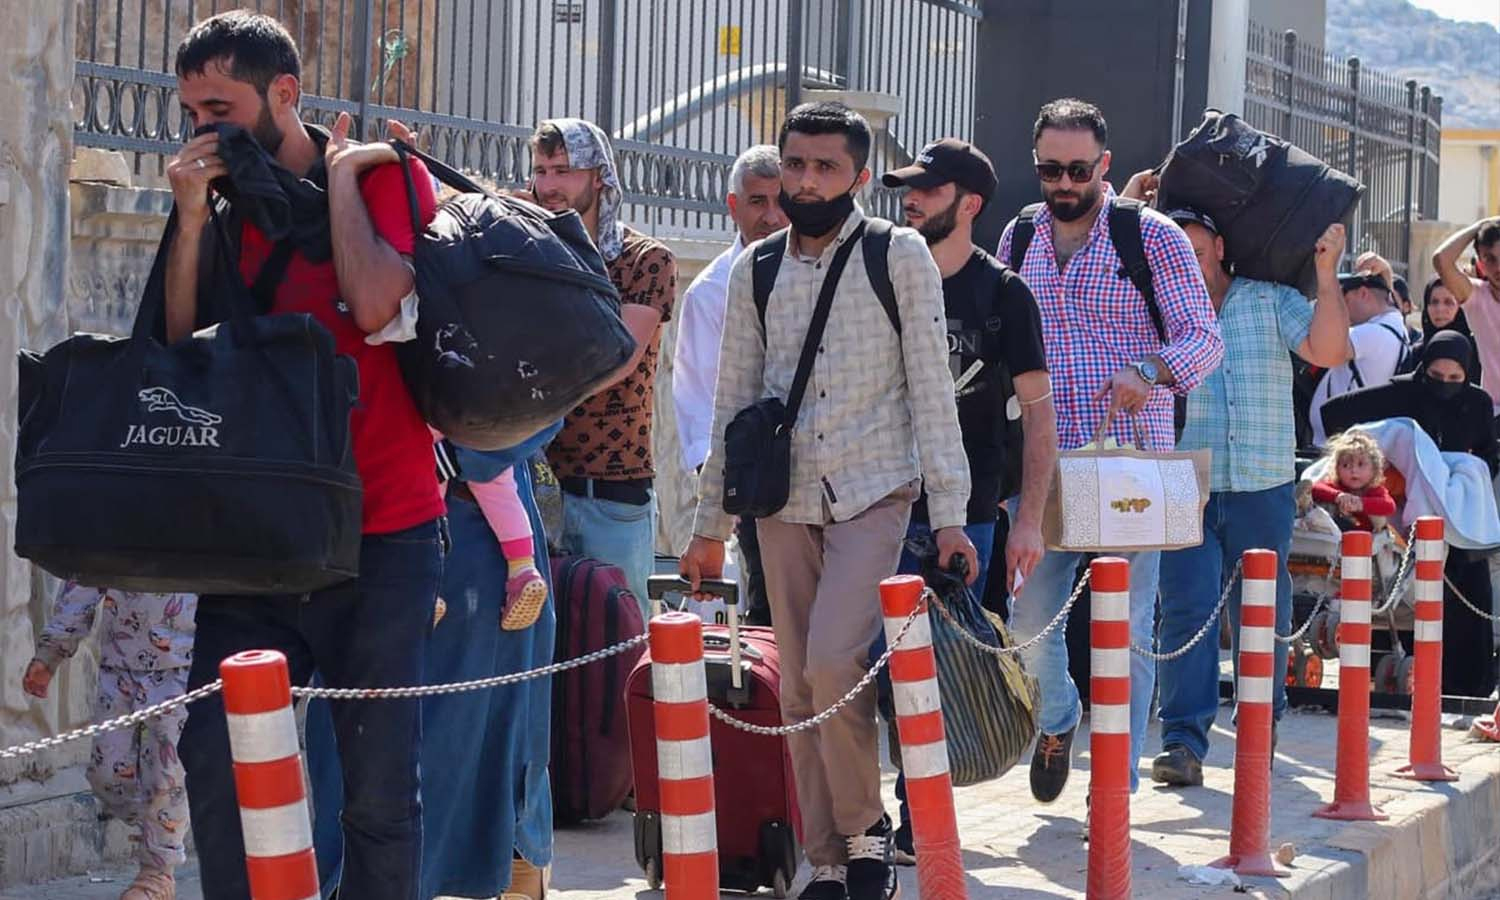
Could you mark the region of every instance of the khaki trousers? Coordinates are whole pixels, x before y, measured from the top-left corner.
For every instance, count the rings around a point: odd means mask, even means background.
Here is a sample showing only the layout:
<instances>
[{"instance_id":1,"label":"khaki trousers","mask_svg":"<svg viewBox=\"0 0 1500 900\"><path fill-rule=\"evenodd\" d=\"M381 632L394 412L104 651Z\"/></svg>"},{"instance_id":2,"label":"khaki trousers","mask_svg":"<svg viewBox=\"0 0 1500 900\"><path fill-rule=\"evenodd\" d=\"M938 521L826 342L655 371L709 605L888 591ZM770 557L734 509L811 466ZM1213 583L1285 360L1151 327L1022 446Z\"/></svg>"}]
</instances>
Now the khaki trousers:
<instances>
[{"instance_id":1,"label":"khaki trousers","mask_svg":"<svg viewBox=\"0 0 1500 900\"><path fill-rule=\"evenodd\" d=\"M878 592L879 582L895 573L918 483L913 481L850 520L818 526L786 523L773 518L757 520L768 598L781 661L781 710L787 724L804 721L838 701L867 671L870 645L883 625ZM867 689L820 727L788 736L803 826L806 855L813 865L839 865L847 858L843 836L861 834L882 817L875 691Z\"/></svg>"}]
</instances>

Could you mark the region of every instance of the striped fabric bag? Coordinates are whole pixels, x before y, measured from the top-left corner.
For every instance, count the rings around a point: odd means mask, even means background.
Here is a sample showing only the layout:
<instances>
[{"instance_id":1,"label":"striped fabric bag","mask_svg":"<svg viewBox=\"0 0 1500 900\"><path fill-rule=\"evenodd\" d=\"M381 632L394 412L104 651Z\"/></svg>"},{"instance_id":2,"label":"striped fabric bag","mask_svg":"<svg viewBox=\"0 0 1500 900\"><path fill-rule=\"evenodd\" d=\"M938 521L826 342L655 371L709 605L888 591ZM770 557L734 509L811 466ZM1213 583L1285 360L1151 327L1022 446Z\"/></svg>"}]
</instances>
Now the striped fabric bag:
<instances>
[{"instance_id":1,"label":"striped fabric bag","mask_svg":"<svg viewBox=\"0 0 1500 900\"><path fill-rule=\"evenodd\" d=\"M995 655L981 651L963 639L956 626L938 610L929 608L929 619L937 665L950 770L954 786L961 787L999 778L1022 759L1036 735L1040 694L1035 679L1026 674L1018 654ZM984 610L975 596L962 581L952 576L930 573L929 583L964 631L989 647L1015 645L1003 621ZM890 750L893 764L900 765L899 739L893 723L890 729Z\"/></svg>"}]
</instances>

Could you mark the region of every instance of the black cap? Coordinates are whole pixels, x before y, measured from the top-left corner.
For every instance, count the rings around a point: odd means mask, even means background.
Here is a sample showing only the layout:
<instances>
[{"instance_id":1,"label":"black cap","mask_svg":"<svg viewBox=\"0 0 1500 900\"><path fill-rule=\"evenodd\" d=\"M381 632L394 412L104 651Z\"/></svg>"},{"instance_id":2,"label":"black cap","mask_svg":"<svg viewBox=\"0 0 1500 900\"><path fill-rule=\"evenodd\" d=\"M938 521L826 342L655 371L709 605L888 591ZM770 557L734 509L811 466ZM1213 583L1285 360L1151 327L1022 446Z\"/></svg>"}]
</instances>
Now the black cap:
<instances>
[{"instance_id":1,"label":"black cap","mask_svg":"<svg viewBox=\"0 0 1500 900\"><path fill-rule=\"evenodd\" d=\"M970 143L953 138L945 138L925 146L912 165L886 173L882 177L882 183L889 188L901 187L930 188L951 182L981 197L987 204L996 188L997 180L992 164L988 157Z\"/></svg>"},{"instance_id":2,"label":"black cap","mask_svg":"<svg viewBox=\"0 0 1500 900\"><path fill-rule=\"evenodd\" d=\"M1191 208L1184 207L1172 210L1166 214L1169 219L1180 226L1184 226L1188 224L1196 224L1203 227L1216 236L1220 235L1220 231L1212 218L1205 213Z\"/></svg>"}]
</instances>

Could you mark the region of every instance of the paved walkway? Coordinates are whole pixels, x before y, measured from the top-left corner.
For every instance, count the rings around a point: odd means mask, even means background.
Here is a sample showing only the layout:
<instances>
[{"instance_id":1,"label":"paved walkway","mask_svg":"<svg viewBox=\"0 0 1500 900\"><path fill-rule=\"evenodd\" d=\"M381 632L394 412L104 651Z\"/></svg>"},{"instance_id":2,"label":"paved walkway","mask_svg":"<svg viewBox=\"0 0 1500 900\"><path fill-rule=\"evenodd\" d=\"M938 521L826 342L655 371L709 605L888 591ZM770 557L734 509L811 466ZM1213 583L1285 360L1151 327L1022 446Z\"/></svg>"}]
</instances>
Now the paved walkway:
<instances>
[{"instance_id":1,"label":"paved walkway","mask_svg":"<svg viewBox=\"0 0 1500 900\"><path fill-rule=\"evenodd\" d=\"M1373 797L1392 815L1391 823L1349 825L1310 818L1311 811L1331 798L1335 724L1331 715L1294 711L1282 723L1273 784L1272 843L1291 841L1300 848L1292 877L1278 882L1254 880L1250 897L1418 897L1422 882L1450 869L1455 852L1487 845L1493 852L1488 864L1445 875L1454 880L1439 897L1500 897L1500 850L1494 850L1500 811L1500 745L1469 742L1460 731L1445 732L1445 761L1463 776L1452 786L1424 786L1391 778L1388 772L1405 759L1407 726L1399 719L1377 719L1371 731ZM957 798L972 900L1025 900L1084 896L1087 845L1081 840L1089 740L1081 733L1073 780L1058 803L1043 808L1030 799L1024 764L999 781L959 790ZM1202 865L1226 852L1232 787L1232 733L1217 727L1203 788L1175 792L1145 784L1133 799L1135 896L1163 900L1236 896L1229 887L1191 886L1177 876L1179 865ZM562 900L629 900L662 896L647 890L633 859L630 814L621 812L604 821L558 833L553 894ZM80 879L0 892L0 900L113 900L128 882L130 871L110 870L110 883ZM179 900L201 900L197 881L190 869L182 880ZM917 898L914 869L902 869L903 897ZM887 772L888 798L894 774Z\"/></svg>"}]
</instances>

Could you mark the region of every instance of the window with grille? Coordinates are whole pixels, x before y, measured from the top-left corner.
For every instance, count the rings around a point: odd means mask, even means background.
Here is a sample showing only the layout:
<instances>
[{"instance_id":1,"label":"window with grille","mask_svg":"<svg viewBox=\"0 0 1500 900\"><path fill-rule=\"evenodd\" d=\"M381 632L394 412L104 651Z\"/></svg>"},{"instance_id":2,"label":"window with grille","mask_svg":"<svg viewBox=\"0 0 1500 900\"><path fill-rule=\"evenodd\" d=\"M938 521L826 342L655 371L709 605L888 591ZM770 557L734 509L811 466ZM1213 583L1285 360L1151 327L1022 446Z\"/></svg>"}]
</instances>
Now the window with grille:
<instances>
[{"instance_id":1,"label":"window with grille","mask_svg":"<svg viewBox=\"0 0 1500 900\"><path fill-rule=\"evenodd\" d=\"M554 0L554 22L561 24L581 24L583 20L584 4L581 0Z\"/></svg>"}]
</instances>

